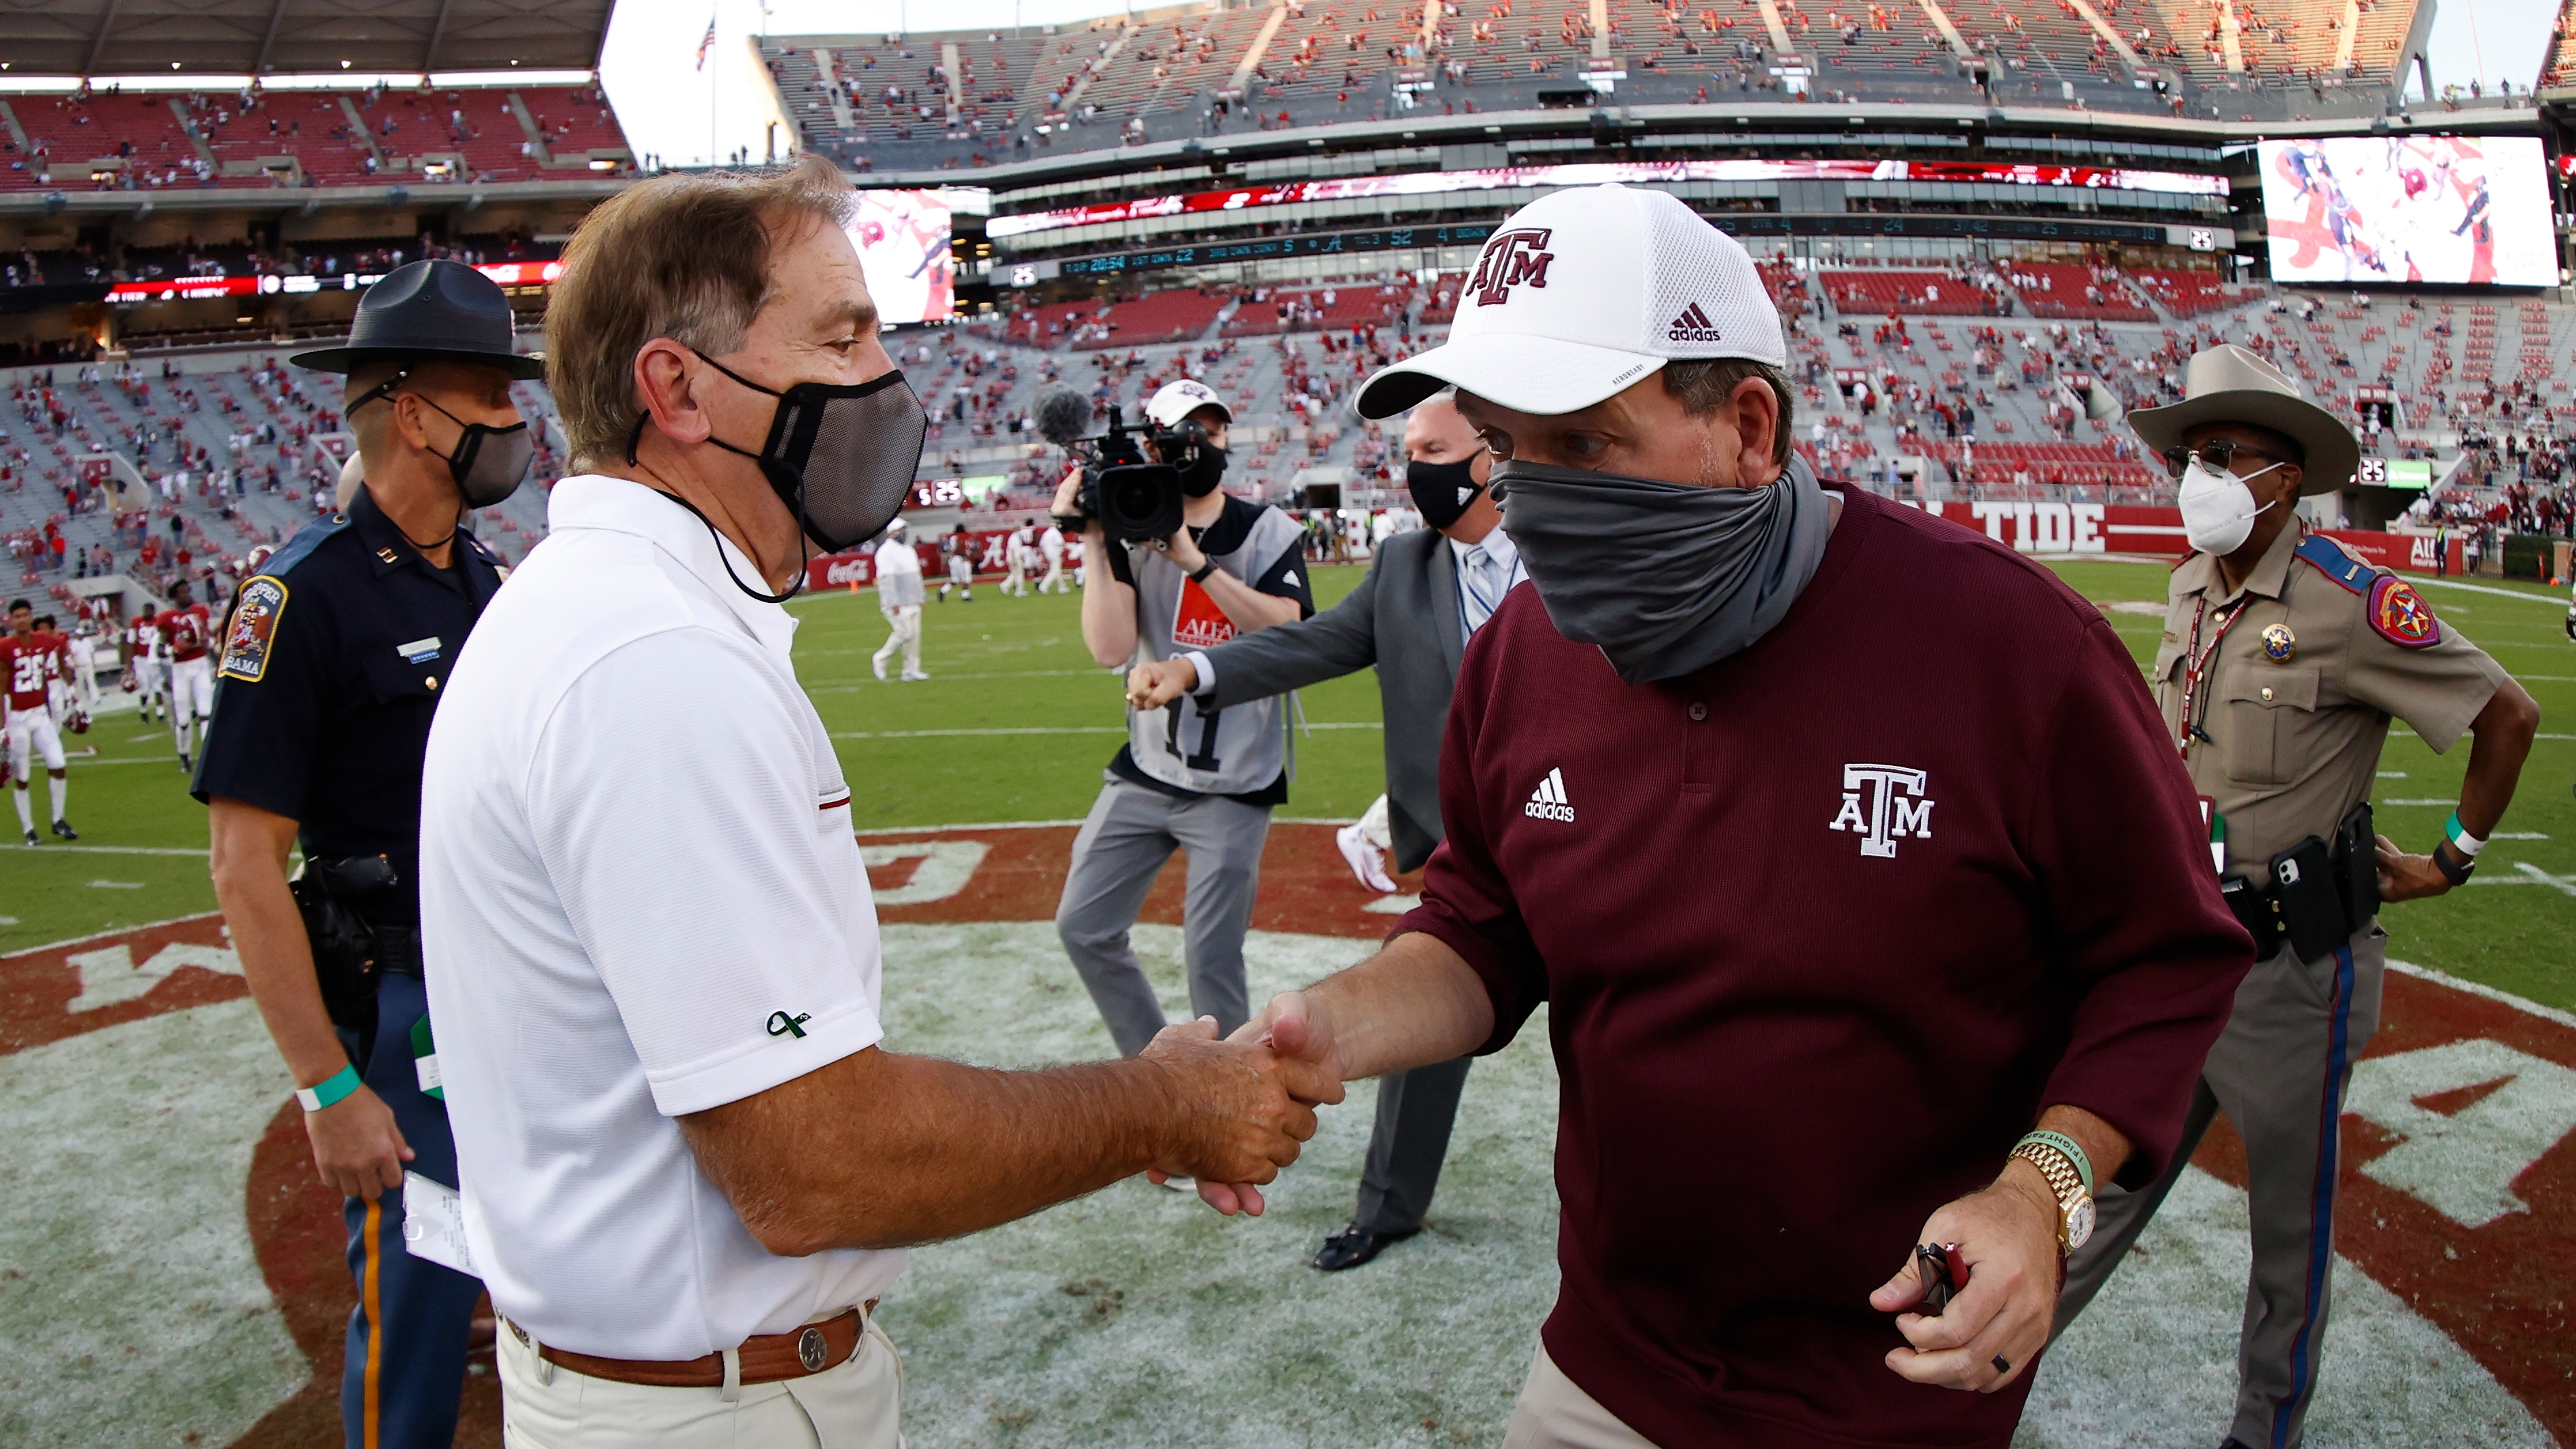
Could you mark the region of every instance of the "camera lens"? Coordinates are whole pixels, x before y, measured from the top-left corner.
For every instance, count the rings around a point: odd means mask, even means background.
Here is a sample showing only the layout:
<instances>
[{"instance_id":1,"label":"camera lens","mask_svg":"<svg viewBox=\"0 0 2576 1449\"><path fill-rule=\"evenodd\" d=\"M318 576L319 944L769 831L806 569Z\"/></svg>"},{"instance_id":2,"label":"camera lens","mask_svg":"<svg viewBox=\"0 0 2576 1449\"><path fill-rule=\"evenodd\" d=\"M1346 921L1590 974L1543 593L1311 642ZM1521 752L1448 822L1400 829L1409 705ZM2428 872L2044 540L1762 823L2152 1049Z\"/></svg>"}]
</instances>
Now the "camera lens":
<instances>
[{"instance_id":1,"label":"camera lens","mask_svg":"<svg viewBox=\"0 0 2576 1449\"><path fill-rule=\"evenodd\" d=\"M1113 489L1108 510L1121 519L1130 520L1150 519L1157 511L1160 503L1159 491L1150 479L1124 479Z\"/></svg>"}]
</instances>

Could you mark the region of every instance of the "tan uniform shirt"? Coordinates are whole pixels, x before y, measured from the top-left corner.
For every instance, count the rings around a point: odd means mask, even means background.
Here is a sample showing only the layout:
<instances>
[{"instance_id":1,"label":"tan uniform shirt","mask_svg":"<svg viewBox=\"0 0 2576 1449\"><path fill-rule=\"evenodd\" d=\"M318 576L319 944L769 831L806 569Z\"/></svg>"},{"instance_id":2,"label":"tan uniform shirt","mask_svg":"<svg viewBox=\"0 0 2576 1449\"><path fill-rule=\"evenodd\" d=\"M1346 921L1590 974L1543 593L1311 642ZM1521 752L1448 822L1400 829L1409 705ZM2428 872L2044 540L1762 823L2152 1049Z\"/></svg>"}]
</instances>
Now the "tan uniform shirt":
<instances>
[{"instance_id":1,"label":"tan uniform shirt","mask_svg":"<svg viewBox=\"0 0 2576 1449\"><path fill-rule=\"evenodd\" d=\"M2360 561L2330 540L2320 539L2342 563L2331 574L2298 554L2304 530L2284 529L2238 591L2228 592L2212 556L2195 553L2172 573L2166 623L2150 676L2168 729L2179 746L2195 620L2206 656L2192 706L2205 738L2192 738L2184 759L2195 786L2227 821L2229 872L2261 876L2272 856L2313 835L2330 842L2342 817L2371 792L2390 717L2404 720L2436 753L2447 753L2507 677L2499 665L2432 612L2405 580Z\"/></svg>"}]
</instances>

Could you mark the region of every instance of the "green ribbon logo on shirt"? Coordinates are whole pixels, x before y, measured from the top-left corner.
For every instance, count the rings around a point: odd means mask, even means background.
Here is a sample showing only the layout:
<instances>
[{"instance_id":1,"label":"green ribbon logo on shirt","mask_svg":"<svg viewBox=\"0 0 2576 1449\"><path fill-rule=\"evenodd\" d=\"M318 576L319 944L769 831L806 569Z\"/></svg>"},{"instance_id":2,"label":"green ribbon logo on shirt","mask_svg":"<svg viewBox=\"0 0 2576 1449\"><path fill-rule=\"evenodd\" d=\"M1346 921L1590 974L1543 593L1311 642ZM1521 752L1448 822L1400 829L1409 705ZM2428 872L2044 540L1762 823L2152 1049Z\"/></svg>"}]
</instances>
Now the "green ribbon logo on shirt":
<instances>
[{"instance_id":1,"label":"green ribbon logo on shirt","mask_svg":"<svg viewBox=\"0 0 2576 1449\"><path fill-rule=\"evenodd\" d=\"M792 1035L801 1039L806 1035L801 1025L811 1019L809 1013L791 1016L784 1011L772 1012L766 1024L768 1034L772 1036Z\"/></svg>"}]
</instances>

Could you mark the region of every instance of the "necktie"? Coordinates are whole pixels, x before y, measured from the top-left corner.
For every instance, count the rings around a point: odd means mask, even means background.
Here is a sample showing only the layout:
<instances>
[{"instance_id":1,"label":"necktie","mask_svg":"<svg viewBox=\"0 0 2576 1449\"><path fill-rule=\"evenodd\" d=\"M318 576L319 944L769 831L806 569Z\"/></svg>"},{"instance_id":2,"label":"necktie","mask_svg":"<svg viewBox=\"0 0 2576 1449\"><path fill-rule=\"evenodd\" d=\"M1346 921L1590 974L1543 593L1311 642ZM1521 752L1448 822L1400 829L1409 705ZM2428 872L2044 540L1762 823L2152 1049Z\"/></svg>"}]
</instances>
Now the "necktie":
<instances>
[{"instance_id":1,"label":"necktie","mask_svg":"<svg viewBox=\"0 0 2576 1449\"><path fill-rule=\"evenodd\" d=\"M1499 600L1502 587L1495 559L1480 545L1468 550L1465 560L1466 568L1463 574L1467 603L1463 622L1470 635L1490 617Z\"/></svg>"}]
</instances>

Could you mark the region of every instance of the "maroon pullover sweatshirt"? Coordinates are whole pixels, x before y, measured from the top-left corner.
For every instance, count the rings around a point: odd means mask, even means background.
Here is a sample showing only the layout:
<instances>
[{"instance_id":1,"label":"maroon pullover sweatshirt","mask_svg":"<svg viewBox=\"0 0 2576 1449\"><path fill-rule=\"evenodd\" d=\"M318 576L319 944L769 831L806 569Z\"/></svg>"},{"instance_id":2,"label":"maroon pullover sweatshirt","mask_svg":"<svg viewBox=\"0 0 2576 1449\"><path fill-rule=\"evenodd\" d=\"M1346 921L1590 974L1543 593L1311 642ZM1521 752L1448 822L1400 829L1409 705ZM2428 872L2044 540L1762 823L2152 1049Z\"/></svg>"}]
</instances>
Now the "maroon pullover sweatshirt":
<instances>
[{"instance_id":1,"label":"maroon pullover sweatshirt","mask_svg":"<svg viewBox=\"0 0 2576 1449\"><path fill-rule=\"evenodd\" d=\"M2219 898L2193 794L2133 661L2098 611L2044 569L1979 534L1852 489L1818 572L1783 621L1746 651L1674 682L1624 686L1597 649L1559 636L1533 587L1518 587L1468 648L1442 748L1441 803L1448 838L1428 865L1422 904L1397 927L1442 939L1470 963L1492 996L1497 1051L1544 1001L1559 1073L1560 1298L1541 1335L1558 1367L1628 1424L1662 1446L2007 1445L2033 1375L1988 1396L1909 1384L1882 1363L1903 1338L1867 1296L1900 1267L1932 1211L1991 1182L2046 1104L2080 1105L2116 1125L2137 1149L2116 1180L2140 1186L2160 1173L2252 947Z\"/></svg>"}]
</instances>

